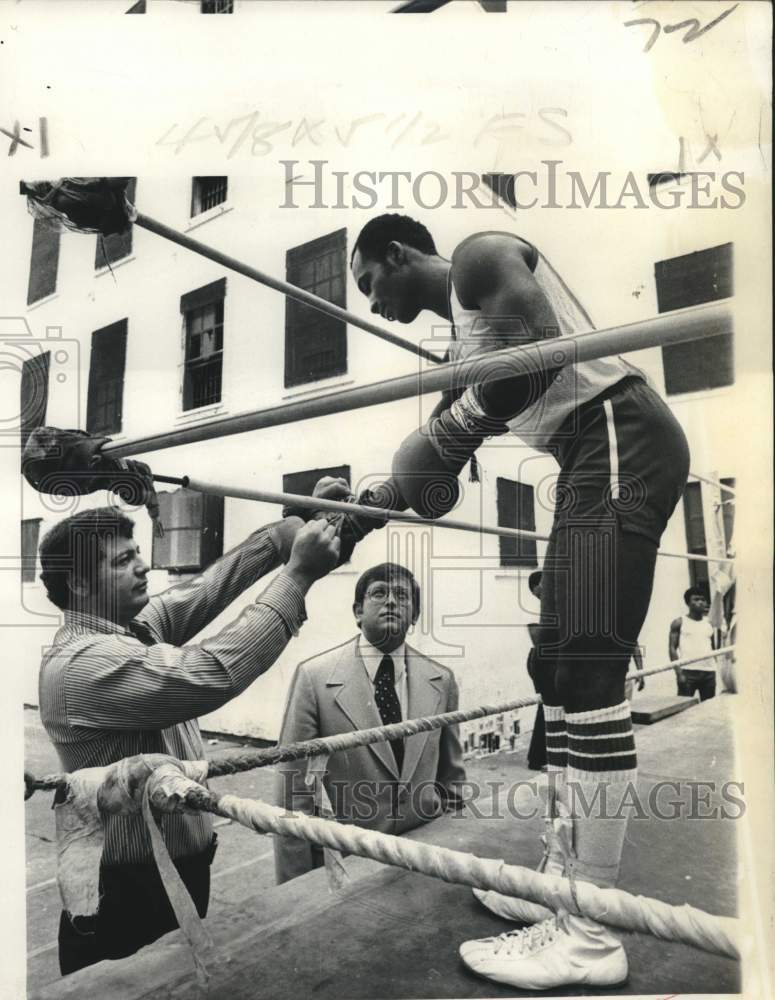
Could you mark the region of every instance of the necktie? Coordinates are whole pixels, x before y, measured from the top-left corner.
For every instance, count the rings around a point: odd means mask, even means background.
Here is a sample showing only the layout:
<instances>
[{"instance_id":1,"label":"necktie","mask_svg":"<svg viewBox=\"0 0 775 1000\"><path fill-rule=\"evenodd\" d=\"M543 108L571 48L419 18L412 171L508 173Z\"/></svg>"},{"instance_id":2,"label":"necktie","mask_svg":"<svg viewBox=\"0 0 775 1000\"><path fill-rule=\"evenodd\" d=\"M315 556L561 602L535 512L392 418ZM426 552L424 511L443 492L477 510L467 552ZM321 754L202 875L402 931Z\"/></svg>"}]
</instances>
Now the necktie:
<instances>
[{"instance_id":1,"label":"necktie","mask_svg":"<svg viewBox=\"0 0 775 1000\"><path fill-rule=\"evenodd\" d=\"M146 646L151 646L157 643L158 641L148 626L141 621L133 620L126 625L128 633L129 632Z\"/></svg>"},{"instance_id":2,"label":"necktie","mask_svg":"<svg viewBox=\"0 0 775 1000\"><path fill-rule=\"evenodd\" d=\"M395 677L393 660L390 655L384 655L379 665L375 680L375 699L383 724L388 725L402 721L402 716L399 700L395 690ZM390 740L399 773L401 771L404 755L404 739Z\"/></svg>"}]
</instances>

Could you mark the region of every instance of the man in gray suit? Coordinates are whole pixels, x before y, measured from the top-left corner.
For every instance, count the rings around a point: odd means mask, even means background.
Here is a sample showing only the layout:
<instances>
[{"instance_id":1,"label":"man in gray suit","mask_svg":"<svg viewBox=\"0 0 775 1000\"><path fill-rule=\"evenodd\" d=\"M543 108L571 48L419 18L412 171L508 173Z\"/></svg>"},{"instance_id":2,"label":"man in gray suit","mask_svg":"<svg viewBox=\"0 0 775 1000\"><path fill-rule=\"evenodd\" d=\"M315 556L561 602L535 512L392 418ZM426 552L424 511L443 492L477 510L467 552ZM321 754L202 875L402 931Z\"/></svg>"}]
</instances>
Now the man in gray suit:
<instances>
[{"instance_id":1,"label":"man in gray suit","mask_svg":"<svg viewBox=\"0 0 775 1000\"><path fill-rule=\"evenodd\" d=\"M404 642L408 630L420 614L420 588L408 569L389 562L365 571L356 583L353 612L361 633L339 646L299 664L290 691L279 742L283 744L369 728L406 719L457 710L458 690L452 671L420 654ZM427 733L332 754L323 784L338 820L390 834L400 834L462 805L462 783L465 779L457 725ZM279 884L322 864L322 850L306 842L291 837L275 837L275 864ZM312 814L315 810L313 790L305 784L306 760L279 765L275 799L282 807Z\"/></svg>"}]
</instances>

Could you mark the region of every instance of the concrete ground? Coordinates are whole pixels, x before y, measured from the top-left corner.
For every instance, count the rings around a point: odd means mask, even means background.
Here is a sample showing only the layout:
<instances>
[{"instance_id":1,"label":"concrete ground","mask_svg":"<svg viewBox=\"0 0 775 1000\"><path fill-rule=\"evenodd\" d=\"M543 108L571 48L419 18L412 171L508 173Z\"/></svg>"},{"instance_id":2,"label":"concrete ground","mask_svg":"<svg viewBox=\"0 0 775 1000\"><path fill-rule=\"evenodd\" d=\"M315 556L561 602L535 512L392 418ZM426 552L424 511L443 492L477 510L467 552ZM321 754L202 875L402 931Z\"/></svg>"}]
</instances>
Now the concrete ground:
<instances>
[{"instance_id":1,"label":"concrete ground","mask_svg":"<svg viewBox=\"0 0 775 1000\"><path fill-rule=\"evenodd\" d=\"M37 792L26 804L26 855L28 992L60 979L57 955L57 930L61 907L56 881L56 861L52 793ZM215 818L219 846L213 866L209 919L217 916L236 898L241 897L247 885L251 892L259 893L275 884L272 841L271 835L261 836L227 820ZM25 708L25 767L32 775L41 776L60 771L56 754L43 728L37 709ZM220 789L226 781L230 791L239 796L272 800L274 768L266 767L216 780ZM484 782L495 775L505 759L524 766L528 733L518 742L515 754L500 754L467 763L471 780ZM209 759L245 746L243 739L214 735L204 742ZM535 774L524 769L525 776Z\"/></svg>"}]
</instances>

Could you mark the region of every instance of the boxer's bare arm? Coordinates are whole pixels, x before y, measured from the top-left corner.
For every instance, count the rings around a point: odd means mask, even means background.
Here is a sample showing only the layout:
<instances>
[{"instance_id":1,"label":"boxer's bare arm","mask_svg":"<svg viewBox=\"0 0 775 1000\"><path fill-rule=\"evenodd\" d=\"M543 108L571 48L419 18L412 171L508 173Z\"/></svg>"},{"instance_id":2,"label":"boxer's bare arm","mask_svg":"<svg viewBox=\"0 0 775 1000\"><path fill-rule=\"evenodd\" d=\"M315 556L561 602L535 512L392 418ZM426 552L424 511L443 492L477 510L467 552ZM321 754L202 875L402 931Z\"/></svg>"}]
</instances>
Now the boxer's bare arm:
<instances>
[{"instance_id":1,"label":"boxer's bare arm","mask_svg":"<svg viewBox=\"0 0 775 1000\"><path fill-rule=\"evenodd\" d=\"M466 241L455 251L452 261L452 279L459 299L464 308L480 310L483 318L495 333L503 337L504 345L538 340L557 335L559 324L551 306L529 267L528 260L531 248L518 240L499 234L483 234Z\"/></svg>"}]
</instances>

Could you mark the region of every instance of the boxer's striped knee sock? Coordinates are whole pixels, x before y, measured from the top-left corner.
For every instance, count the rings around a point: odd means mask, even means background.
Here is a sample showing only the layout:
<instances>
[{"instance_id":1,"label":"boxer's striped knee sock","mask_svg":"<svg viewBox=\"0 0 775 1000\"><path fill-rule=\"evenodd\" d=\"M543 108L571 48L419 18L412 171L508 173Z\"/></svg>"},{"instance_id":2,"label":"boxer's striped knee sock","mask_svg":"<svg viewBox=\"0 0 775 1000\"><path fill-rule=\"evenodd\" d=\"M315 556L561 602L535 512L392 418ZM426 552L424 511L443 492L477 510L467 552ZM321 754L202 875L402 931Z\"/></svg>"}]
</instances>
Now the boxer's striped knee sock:
<instances>
[{"instance_id":1,"label":"boxer's striped knee sock","mask_svg":"<svg viewBox=\"0 0 775 1000\"><path fill-rule=\"evenodd\" d=\"M636 790L634 784L637 774L637 760L629 704L624 702L615 706L566 715L568 746L567 788L573 816L575 867L578 878L603 886L613 886L617 881L627 822L625 795L629 800Z\"/></svg>"},{"instance_id":2,"label":"boxer's striped knee sock","mask_svg":"<svg viewBox=\"0 0 775 1000\"><path fill-rule=\"evenodd\" d=\"M565 711L562 706L544 705L545 733L547 769L550 774L560 774L564 776L567 764L568 744L565 715Z\"/></svg>"}]
</instances>

